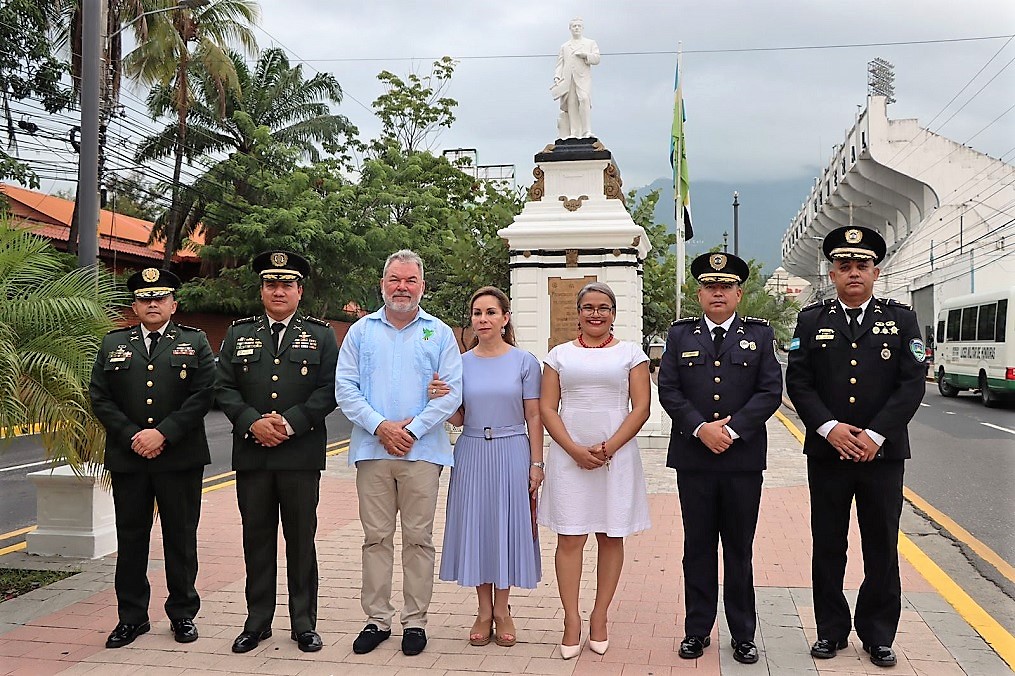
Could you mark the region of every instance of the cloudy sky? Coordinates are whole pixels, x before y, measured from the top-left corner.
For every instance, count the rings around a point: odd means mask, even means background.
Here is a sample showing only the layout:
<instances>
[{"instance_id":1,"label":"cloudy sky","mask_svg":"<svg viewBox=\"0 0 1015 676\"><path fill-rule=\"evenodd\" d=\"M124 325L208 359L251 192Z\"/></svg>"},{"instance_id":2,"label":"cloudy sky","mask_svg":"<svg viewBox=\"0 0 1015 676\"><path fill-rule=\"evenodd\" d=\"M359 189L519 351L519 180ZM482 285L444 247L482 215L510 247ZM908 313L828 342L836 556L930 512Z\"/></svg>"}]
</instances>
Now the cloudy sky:
<instances>
[{"instance_id":1,"label":"cloudy sky","mask_svg":"<svg viewBox=\"0 0 1015 676\"><path fill-rule=\"evenodd\" d=\"M342 111L369 137L378 129L368 107L381 91L375 75L384 68L400 75L427 72L433 59L447 54L460 61L447 94L459 101L458 122L438 139L433 150L460 147L476 148L480 164L515 164L519 184L529 184L533 154L555 138L557 108L548 91L558 48L568 38L567 21L578 14L585 19L586 35L596 40L604 57L593 71L593 130L616 157L627 187L637 187L669 174L668 147L677 48L683 46L682 70L692 187L695 180L750 181L810 176L826 165L833 146L842 140L866 94L866 63L877 56L895 64L897 102L888 109L891 118L917 118L923 126L996 157L1012 161L1015 148L1015 41L1003 36L1015 35L1015 3L1010 0L852 0L845 2L814 0L723 1L719 0L599 0L486 2L406 0L360 3L313 0L262 0L261 45L281 45L310 69L334 73L347 94ZM832 46L927 41L932 43L847 47Z\"/></svg>"}]
</instances>

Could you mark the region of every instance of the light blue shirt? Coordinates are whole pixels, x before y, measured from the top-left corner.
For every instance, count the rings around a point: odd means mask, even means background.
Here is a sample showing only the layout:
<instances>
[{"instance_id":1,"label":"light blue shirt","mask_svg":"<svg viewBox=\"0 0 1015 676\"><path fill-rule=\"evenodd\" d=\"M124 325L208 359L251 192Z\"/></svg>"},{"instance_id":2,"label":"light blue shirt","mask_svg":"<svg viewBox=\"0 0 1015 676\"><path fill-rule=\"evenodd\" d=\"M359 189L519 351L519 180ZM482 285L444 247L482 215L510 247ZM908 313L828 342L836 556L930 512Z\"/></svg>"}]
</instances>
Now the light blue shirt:
<instances>
[{"instance_id":1,"label":"light blue shirt","mask_svg":"<svg viewBox=\"0 0 1015 676\"><path fill-rule=\"evenodd\" d=\"M452 330L444 323L420 308L415 318L404 328L398 329L388 321L383 308L353 323L344 339L339 354L336 372L336 399L343 412L353 425L349 451L349 465L364 460L388 459L421 460L445 466L453 466L452 448L443 423L460 407L462 400L462 362L458 343ZM417 438L408 454L400 459L388 454L374 432L384 420L398 421L413 418L406 428ZM427 395L427 387L436 371L450 389L449 395L430 400Z\"/></svg>"}]
</instances>

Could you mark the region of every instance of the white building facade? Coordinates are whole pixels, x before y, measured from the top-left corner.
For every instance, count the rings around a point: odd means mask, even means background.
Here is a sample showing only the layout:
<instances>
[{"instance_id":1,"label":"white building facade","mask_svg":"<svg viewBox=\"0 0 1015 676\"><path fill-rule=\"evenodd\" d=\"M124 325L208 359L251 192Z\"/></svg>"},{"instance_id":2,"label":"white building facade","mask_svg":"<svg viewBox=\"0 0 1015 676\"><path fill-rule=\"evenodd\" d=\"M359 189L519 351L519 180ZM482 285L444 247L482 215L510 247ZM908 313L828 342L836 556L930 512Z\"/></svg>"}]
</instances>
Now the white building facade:
<instances>
[{"instance_id":1,"label":"white building facade","mask_svg":"<svg viewBox=\"0 0 1015 676\"><path fill-rule=\"evenodd\" d=\"M887 252L874 293L912 304L926 333L935 323L935 308L948 297L1011 286L1015 271L1015 167L920 127L916 119L889 120L885 96L868 96L866 109L859 114L782 238L782 265L788 272L814 282L814 298L831 296L825 261L821 253L821 241L832 229L852 223L877 230L886 240Z\"/></svg>"}]
</instances>

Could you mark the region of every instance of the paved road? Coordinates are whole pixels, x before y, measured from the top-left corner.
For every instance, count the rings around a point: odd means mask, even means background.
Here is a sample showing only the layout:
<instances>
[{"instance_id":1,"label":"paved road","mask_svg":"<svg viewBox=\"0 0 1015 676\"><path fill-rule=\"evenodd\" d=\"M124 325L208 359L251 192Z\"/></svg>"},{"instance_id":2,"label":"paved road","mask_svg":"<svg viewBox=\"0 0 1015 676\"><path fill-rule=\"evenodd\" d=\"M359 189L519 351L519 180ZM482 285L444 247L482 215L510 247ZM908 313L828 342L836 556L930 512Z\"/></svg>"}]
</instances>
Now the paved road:
<instances>
[{"instance_id":1,"label":"paved road","mask_svg":"<svg viewBox=\"0 0 1015 676\"><path fill-rule=\"evenodd\" d=\"M1009 563L1015 565L1015 530L1011 527L1015 509L1015 402L1008 402L1001 408L985 408L977 395L965 393L956 398L941 397L935 383L928 383L927 391L920 409L909 429L913 450L913 460L907 464L905 483L915 492L958 523Z\"/></svg>"},{"instance_id":2,"label":"paved road","mask_svg":"<svg viewBox=\"0 0 1015 676\"><path fill-rule=\"evenodd\" d=\"M5 533L36 524L36 498L34 486L26 477L28 473L44 469L49 466L36 437L23 437L0 443L0 533ZM206 418L205 423L213 462L205 468L204 477L230 472L231 454L231 424L220 410L212 410ZM342 413L337 410L327 417L329 443L348 438L352 426ZM0 547L11 544L11 541L2 541Z\"/></svg>"}]
</instances>

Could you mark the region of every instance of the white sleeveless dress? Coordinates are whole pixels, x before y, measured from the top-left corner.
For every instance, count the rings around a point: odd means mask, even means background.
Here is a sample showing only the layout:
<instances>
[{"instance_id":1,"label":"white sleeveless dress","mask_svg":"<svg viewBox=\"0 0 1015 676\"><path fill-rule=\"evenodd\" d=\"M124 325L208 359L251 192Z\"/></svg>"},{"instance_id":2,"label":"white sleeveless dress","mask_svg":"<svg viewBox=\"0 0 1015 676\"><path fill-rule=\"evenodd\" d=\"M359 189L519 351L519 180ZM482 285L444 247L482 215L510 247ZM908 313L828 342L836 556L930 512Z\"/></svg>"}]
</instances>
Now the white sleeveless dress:
<instances>
[{"instance_id":1,"label":"white sleeveless dress","mask_svg":"<svg viewBox=\"0 0 1015 676\"><path fill-rule=\"evenodd\" d=\"M546 461L546 472L538 508L538 522L559 534L574 535L603 532L612 537L622 537L651 528L646 485L637 442L633 438L614 455L609 465L593 470L582 469L557 443L551 440ZM630 412L629 391L629 371L649 359L638 345L621 340L616 346L599 349L582 348L570 342L555 346L543 361L559 374L561 391L560 414L568 433L575 442L586 446L600 443L613 435Z\"/></svg>"}]
</instances>

